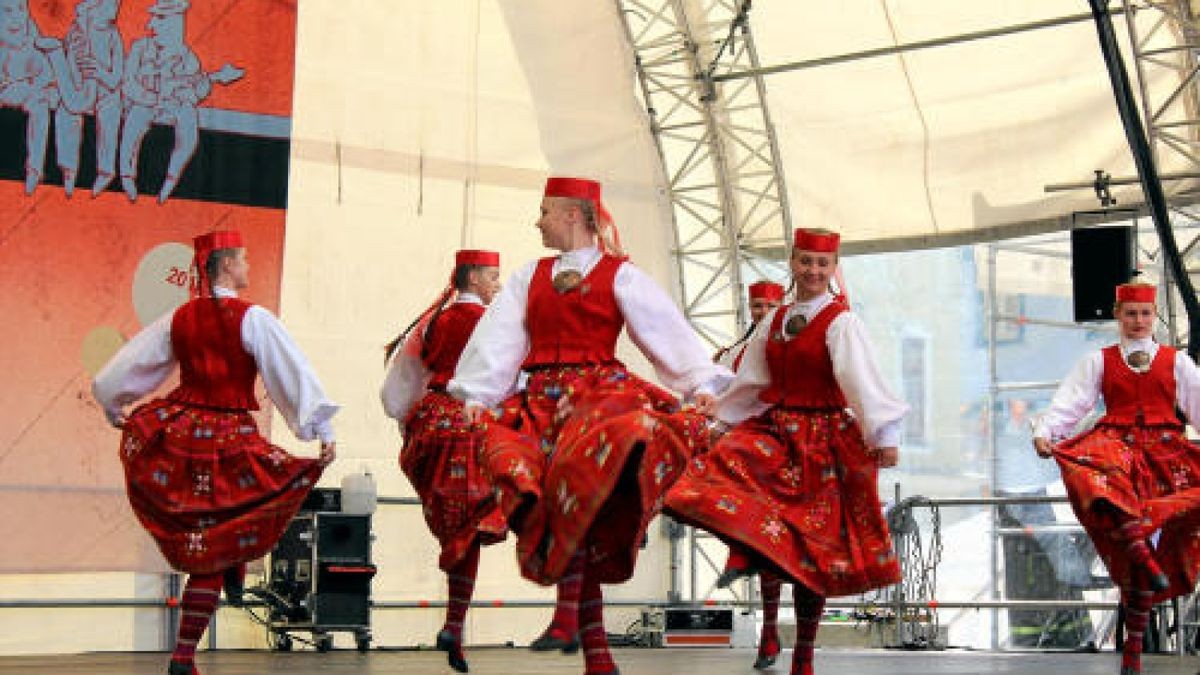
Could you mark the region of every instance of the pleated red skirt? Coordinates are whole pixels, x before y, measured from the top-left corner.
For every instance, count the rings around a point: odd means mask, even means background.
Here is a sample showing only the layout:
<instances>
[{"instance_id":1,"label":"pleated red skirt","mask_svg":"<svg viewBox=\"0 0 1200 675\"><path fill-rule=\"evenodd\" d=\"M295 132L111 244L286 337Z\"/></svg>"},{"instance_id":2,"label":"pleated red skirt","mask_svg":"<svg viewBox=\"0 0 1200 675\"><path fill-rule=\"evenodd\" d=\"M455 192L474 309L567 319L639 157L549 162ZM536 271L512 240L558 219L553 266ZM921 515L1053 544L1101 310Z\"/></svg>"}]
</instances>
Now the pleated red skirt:
<instances>
[{"instance_id":1,"label":"pleated red skirt","mask_svg":"<svg viewBox=\"0 0 1200 675\"><path fill-rule=\"evenodd\" d=\"M1200 572L1200 449L1188 441L1181 428L1169 426L1128 426L1102 425L1058 445L1055 453L1073 510L1090 535L1114 582L1127 588L1132 574L1122 545L1113 539L1114 524L1102 508L1099 513L1094 508L1103 501L1132 518L1140 519L1149 530L1162 529L1153 555L1172 583L1167 590L1156 595L1156 602L1192 592Z\"/></svg>"},{"instance_id":2,"label":"pleated red skirt","mask_svg":"<svg viewBox=\"0 0 1200 675\"><path fill-rule=\"evenodd\" d=\"M406 420L404 445L399 458L401 468L420 496L427 525L440 544L439 568L448 572L461 561L476 540L485 545L504 541L507 530L505 519L497 507L491 484L483 473L477 457L482 438L479 432L469 430L463 422L463 403L442 392L430 392L420 400Z\"/></svg>"},{"instance_id":3,"label":"pleated red skirt","mask_svg":"<svg viewBox=\"0 0 1200 675\"><path fill-rule=\"evenodd\" d=\"M703 447L707 433L703 416L681 411L675 398L664 390L628 373L619 365L541 370L531 377L524 403L503 406L509 411L524 409L514 426L490 425L482 456L509 514L521 502L529 508L518 533L518 559L523 576L540 584L555 584L563 575L571 558L581 549L588 553L589 575L604 583L619 583L631 577L647 526L661 508L663 493L683 471L690 457ZM561 397L570 397L570 415L555 415Z\"/></svg>"},{"instance_id":4,"label":"pleated red skirt","mask_svg":"<svg viewBox=\"0 0 1200 675\"><path fill-rule=\"evenodd\" d=\"M813 592L823 596L851 595L898 582L900 573L877 493L877 460L870 456L857 423L844 411L807 411L775 409L732 428L709 453L696 458L666 496L665 512L679 520L710 531L731 544L747 547Z\"/></svg>"},{"instance_id":5,"label":"pleated red skirt","mask_svg":"<svg viewBox=\"0 0 1200 675\"><path fill-rule=\"evenodd\" d=\"M261 557L273 548L324 469L317 459L297 458L260 436L255 420L248 412L207 409L156 399L134 410L125 424L120 453L125 472L128 497L135 513L173 567L186 573L209 574Z\"/></svg>"}]
</instances>

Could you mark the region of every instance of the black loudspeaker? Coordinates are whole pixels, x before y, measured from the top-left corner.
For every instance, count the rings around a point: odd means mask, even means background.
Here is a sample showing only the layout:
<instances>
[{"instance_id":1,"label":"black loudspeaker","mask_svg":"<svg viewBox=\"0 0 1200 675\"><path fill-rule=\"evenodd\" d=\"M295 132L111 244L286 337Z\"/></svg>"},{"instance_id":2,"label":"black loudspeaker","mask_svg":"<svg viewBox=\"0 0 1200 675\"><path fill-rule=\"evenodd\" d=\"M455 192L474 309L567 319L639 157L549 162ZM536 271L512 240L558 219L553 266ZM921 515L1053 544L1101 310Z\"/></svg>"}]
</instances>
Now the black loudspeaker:
<instances>
[{"instance_id":1,"label":"black loudspeaker","mask_svg":"<svg viewBox=\"0 0 1200 675\"><path fill-rule=\"evenodd\" d=\"M1075 322L1104 321L1112 320L1116 286L1129 281L1135 269L1133 226L1104 226L1080 228L1071 231L1072 277L1074 316Z\"/></svg>"}]
</instances>

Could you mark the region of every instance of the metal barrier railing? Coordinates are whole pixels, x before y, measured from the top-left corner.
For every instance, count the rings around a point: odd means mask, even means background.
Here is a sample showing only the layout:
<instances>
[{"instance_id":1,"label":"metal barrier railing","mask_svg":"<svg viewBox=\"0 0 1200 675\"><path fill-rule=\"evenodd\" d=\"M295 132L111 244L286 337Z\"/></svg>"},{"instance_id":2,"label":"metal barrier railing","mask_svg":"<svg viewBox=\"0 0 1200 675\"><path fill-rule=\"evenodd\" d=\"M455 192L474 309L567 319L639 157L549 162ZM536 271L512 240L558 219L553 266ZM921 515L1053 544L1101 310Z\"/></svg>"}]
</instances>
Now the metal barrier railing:
<instances>
[{"instance_id":1,"label":"metal barrier railing","mask_svg":"<svg viewBox=\"0 0 1200 675\"><path fill-rule=\"evenodd\" d=\"M937 568L941 561L940 509L946 507L991 507L993 511L993 535L998 538L1009 536L1029 536L1041 532L1067 534L1084 532L1082 526L1074 523L1052 523L1014 527L1000 527L996 509L1004 505L1069 504L1065 496L1019 496L935 499L918 495L898 500L887 516L902 571L902 581L891 589L890 603L895 617L894 645L909 647L931 646L936 642L938 625L937 610L942 609L991 609L993 626L997 618L996 614L1000 609L1096 610L1115 611L1120 605L1116 602L1058 599L1032 600L1028 599L946 600L937 598ZM1177 599L1170 601L1177 623L1172 629L1163 618L1163 635L1174 632L1175 652L1181 656L1186 647L1195 641L1195 626L1184 620L1185 615L1194 611L1197 597L1193 594L1182 603ZM930 509L932 527L927 540L923 538L913 511L918 508ZM997 554L994 549L992 584L1000 584ZM1191 626L1191 634L1184 631Z\"/></svg>"},{"instance_id":2,"label":"metal barrier railing","mask_svg":"<svg viewBox=\"0 0 1200 675\"><path fill-rule=\"evenodd\" d=\"M878 601L833 600L827 603L828 608L860 610L866 605L891 608L894 637L889 644L908 647L931 646L937 639L937 610L942 609L1051 609L1116 610L1118 603L1080 600L1012 600L945 600L937 598L937 570L942 554L940 508L947 507L998 506L1012 504L1067 504L1065 497L1037 496L1022 497L934 498L914 496L898 500L887 516L901 566L902 581L885 592ZM177 619L178 575L168 575L167 598L112 598L0 599L0 609L120 609L124 608L167 609L167 625ZM749 608L758 604L750 600L705 600L701 602L666 599L614 599L605 600L608 606L663 608L706 606ZM447 602L439 600L374 600L372 610L402 610L444 608ZM479 608L549 608L555 606L552 600L477 600L470 605ZM1077 532L1083 529L1074 523L1032 527L996 527L996 536L1028 534L1032 531ZM912 512L918 508L931 509L933 529L926 540ZM381 506L420 506L420 500L408 497L380 497L377 502ZM215 630L210 630L209 647L215 648ZM1182 653L1184 639L1176 638L1177 652Z\"/></svg>"}]
</instances>

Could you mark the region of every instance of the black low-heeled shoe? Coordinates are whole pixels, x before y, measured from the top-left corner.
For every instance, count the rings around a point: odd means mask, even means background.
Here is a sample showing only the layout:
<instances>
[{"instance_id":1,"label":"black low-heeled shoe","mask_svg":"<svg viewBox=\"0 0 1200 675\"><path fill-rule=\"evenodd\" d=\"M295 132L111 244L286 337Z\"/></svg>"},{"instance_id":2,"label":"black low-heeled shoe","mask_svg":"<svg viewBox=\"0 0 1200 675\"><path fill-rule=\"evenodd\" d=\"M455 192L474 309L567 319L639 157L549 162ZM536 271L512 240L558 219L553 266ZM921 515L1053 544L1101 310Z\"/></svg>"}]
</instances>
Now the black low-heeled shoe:
<instances>
[{"instance_id":1,"label":"black low-heeled shoe","mask_svg":"<svg viewBox=\"0 0 1200 675\"><path fill-rule=\"evenodd\" d=\"M772 654L760 652L757 656L752 667L757 670L764 670L769 668L774 665L780 653L777 651Z\"/></svg>"},{"instance_id":2,"label":"black low-heeled shoe","mask_svg":"<svg viewBox=\"0 0 1200 675\"><path fill-rule=\"evenodd\" d=\"M1168 576L1165 573L1149 574L1149 585L1151 590L1155 592L1162 592L1167 590L1170 586L1170 581Z\"/></svg>"},{"instance_id":3,"label":"black low-heeled shoe","mask_svg":"<svg viewBox=\"0 0 1200 675\"><path fill-rule=\"evenodd\" d=\"M185 664L173 661L170 661L168 668L168 675L200 675L193 664Z\"/></svg>"},{"instance_id":4,"label":"black low-heeled shoe","mask_svg":"<svg viewBox=\"0 0 1200 675\"><path fill-rule=\"evenodd\" d=\"M244 598L245 592L243 575L239 567L235 566L225 570L223 574L223 588L226 601L230 606L236 607L240 607L244 606Z\"/></svg>"},{"instance_id":5,"label":"black low-heeled shoe","mask_svg":"<svg viewBox=\"0 0 1200 675\"><path fill-rule=\"evenodd\" d=\"M464 673L469 672L469 667L462 650L461 640L457 639L448 631L443 630L438 633L436 640L436 645L437 649L447 652L448 665L457 672Z\"/></svg>"},{"instance_id":6,"label":"black low-heeled shoe","mask_svg":"<svg viewBox=\"0 0 1200 675\"><path fill-rule=\"evenodd\" d=\"M529 647L532 651L541 652L558 650L567 655L573 654L577 652L579 648L579 642L577 636L573 636L568 639L564 639L553 634L548 630L529 644Z\"/></svg>"},{"instance_id":7,"label":"black low-heeled shoe","mask_svg":"<svg viewBox=\"0 0 1200 675\"><path fill-rule=\"evenodd\" d=\"M745 567L726 567L717 578L716 583L717 588L727 588L737 581L743 578L751 577L759 573L759 569L751 564Z\"/></svg>"}]
</instances>

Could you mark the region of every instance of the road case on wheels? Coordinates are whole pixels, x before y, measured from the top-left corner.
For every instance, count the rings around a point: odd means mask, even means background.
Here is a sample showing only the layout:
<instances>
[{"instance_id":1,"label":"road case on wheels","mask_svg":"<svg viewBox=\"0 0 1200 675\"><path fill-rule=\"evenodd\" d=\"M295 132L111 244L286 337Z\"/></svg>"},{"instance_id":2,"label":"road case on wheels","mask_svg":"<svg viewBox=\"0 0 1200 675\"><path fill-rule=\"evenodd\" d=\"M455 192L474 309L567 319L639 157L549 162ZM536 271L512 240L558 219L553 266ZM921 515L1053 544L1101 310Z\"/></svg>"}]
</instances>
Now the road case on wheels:
<instances>
[{"instance_id":1,"label":"road case on wheels","mask_svg":"<svg viewBox=\"0 0 1200 675\"><path fill-rule=\"evenodd\" d=\"M311 632L313 643L320 652L332 648L333 632L352 632L359 651L369 650L372 637L370 626L371 582L377 570L371 559L371 516L320 510L302 510L293 520L271 555L266 587L255 590L269 608L269 625L275 650L287 651L293 647L292 632ZM336 502L325 495L324 502Z\"/></svg>"}]
</instances>

